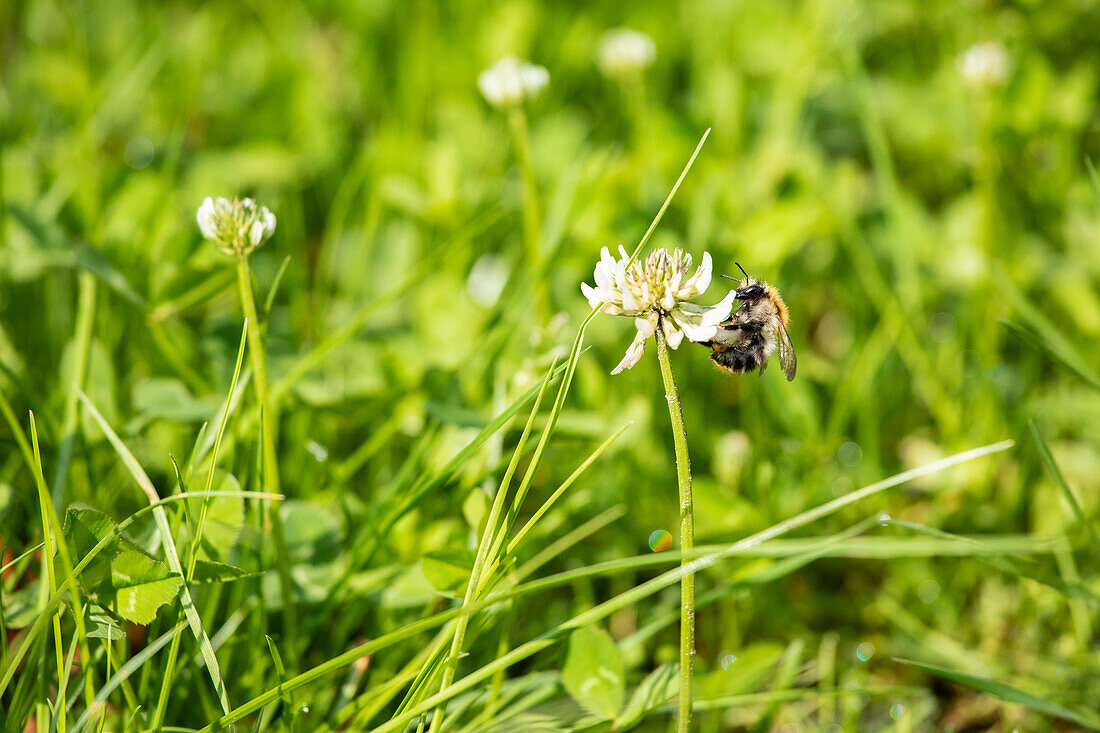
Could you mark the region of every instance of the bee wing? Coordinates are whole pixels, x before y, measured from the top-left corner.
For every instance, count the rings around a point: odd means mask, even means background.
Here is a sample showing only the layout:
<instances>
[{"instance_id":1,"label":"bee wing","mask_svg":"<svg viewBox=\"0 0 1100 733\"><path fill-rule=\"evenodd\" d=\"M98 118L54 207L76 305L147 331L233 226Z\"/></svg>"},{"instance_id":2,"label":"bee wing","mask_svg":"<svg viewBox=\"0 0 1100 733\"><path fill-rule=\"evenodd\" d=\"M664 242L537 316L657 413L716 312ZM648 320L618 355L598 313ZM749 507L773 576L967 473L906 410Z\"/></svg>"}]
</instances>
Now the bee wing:
<instances>
[{"instance_id":1,"label":"bee wing","mask_svg":"<svg viewBox=\"0 0 1100 733\"><path fill-rule=\"evenodd\" d=\"M784 325L780 324L778 336L778 352L781 365L788 381L792 381L796 373L797 361L793 347L790 340L789 335Z\"/></svg>"}]
</instances>

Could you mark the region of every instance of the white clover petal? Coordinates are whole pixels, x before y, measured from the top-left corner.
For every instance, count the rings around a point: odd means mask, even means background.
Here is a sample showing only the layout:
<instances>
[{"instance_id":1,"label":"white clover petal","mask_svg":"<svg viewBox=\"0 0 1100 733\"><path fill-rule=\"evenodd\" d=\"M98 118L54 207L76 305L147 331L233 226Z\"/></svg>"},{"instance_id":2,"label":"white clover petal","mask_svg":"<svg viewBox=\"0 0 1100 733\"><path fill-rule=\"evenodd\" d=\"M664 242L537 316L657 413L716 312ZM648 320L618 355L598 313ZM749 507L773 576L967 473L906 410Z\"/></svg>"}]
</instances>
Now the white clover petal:
<instances>
[{"instance_id":1,"label":"white clover petal","mask_svg":"<svg viewBox=\"0 0 1100 733\"><path fill-rule=\"evenodd\" d=\"M705 322L703 313L689 311L684 304L679 304L675 310L671 312L668 320L674 321L690 341L697 342L713 340L718 330L717 324Z\"/></svg>"},{"instance_id":2,"label":"white clover petal","mask_svg":"<svg viewBox=\"0 0 1100 733\"><path fill-rule=\"evenodd\" d=\"M736 291L730 290L724 299L713 306L707 308L703 316L702 323L706 325L717 325L726 319L733 312L733 305L736 298Z\"/></svg>"},{"instance_id":3,"label":"white clover petal","mask_svg":"<svg viewBox=\"0 0 1100 733\"><path fill-rule=\"evenodd\" d=\"M204 237L208 239L217 239L217 231L214 219L215 217L214 202L211 197L206 197L197 212L197 223Z\"/></svg>"},{"instance_id":4,"label":"white clover petal","mask_svg":"<svg viewBox=\"0 0 1100 733\"><path fill-rule=\"evenodd\" d=\"M589 303L590 307L595 308L600 305L603 300L597 290L593 288L586 283L582 282L581 285L581 289L582 293Z\"/></svg>"},{"instance_id":5,"label":"white clover petal","mask_svg":"<svg viewBox=\"0 0 1100 733\"><path fill-rule=\"evenodd\" d=\"M638 333L627 350L622 360L610 373L614 375L632 367L637 364L644 352L645 343L647 339Z\"/></svg>"},{"instance_id":6,"label":"white clover petal","mask_svg":"<svg viewBox=\"0 0 1100 733\"><path fill-rule=\"evenodd\" d=\"M264 233L263 223L258 220L253 222L248 231L248 238L252 246L255 247L261 243Z\"/></svg>"},{"instance_id":7,"label":"white clover petal","mask_svg":"<svg viewBox=\"0 0 1100 733\"><path fill-rule=\"evenodd\" d=\"M706 291L710 284L712 277L712 259L709 252L704 252L699 266L695 273L679 288L678 295L683 299L688 299L696 297Z\"/></svg>"},{"instance_id":8,"label":"white clover petal","mask_svg":"<svg viewBox=\"0 0 1100 733\"><path fill-rule=\"evenodd\" d=\"M262 208L262 216L264 224L265 239L271 237L275 230L277 221L275 215L265 207Z\"/></svg>"}]
</instances>

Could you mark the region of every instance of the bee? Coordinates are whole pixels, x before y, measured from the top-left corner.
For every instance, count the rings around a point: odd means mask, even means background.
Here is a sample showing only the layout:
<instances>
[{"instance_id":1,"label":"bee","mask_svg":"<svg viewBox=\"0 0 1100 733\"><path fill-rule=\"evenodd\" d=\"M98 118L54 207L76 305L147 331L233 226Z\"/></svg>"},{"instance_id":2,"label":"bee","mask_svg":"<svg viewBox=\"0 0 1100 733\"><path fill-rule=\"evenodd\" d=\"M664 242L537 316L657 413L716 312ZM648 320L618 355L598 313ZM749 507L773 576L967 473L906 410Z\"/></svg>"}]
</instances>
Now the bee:
<instances>
[{"instance_id":1,"label":"bee","mask_svg":"<svg viewBox=\"0 0 1100 733\"><path fill-rule=\"evenodd\" d=\"M780 363L788 382L794 379L797 361L787 330L788 310L777 289L765 282L759 282L750 277L740 264L736 263L743 274L744 279L722 276L740 283L734 297L742 303L719 327L718 333L713 340L700 343L713 349L709 358L719 367L732 373L746 373L758 368L762 374L773 352L778 350Z\"/></svg>"}]
</instances>

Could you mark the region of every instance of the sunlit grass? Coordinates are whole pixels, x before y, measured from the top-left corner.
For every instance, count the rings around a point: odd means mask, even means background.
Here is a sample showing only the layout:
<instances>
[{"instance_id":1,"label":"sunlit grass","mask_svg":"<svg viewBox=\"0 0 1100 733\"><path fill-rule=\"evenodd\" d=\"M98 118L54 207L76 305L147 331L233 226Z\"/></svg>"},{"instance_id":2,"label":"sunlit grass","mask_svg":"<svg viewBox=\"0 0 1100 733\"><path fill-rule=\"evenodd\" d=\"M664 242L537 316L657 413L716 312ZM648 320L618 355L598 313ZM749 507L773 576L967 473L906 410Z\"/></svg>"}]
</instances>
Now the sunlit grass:
<instances>
[{"instance_id":1,"label":"sunlit grass","mask_svg":"<svg viewBox=\"0 0 1100 733\"><path fill-rule=\"evenodd\" d=\"M0 726L7 730L393 730L674 729L681 582L696 574L695 730L917 730L1100 727L1097 615L1100 201L1086 158L1097 159L1095 11L1071 2L1010 6L904 3L565 5L543 3L173 5L35 0L0 7L0 414ZM622 323L592 317L579 289L603 245L712 253L718 273L738 262L783 290L800 372L789 385L773 365L763 377L721 374L694 344L670 353L691 447L697 547L651 553L647 537L677 528L677 482L661 374L653 359L610 377L624 347ZM205 195L254 196L278 215L277 234L239 267L202 239L193 217ZM539 96L502 113L480 97L477 75L507 53L546 67L550 80ZM653 38L653 61L613 72L596 61L604 31L625 25Z\"/></svg>"}]
</instances>

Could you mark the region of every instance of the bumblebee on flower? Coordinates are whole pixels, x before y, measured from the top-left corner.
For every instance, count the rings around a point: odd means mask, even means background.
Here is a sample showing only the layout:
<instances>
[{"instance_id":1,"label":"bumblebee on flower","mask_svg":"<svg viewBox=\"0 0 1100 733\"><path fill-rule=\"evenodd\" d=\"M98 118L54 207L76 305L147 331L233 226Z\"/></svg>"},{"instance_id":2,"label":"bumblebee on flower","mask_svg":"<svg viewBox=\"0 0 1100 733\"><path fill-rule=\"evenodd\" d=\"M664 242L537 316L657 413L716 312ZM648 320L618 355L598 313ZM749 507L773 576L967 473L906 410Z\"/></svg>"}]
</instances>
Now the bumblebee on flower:
<instances>
[{"instance_id":1,"label":"bumblebee on flower","mask_svg":"<svg viewBox=\"0 0 1100 733\"><path fill-rule=\"evenodd\" d=\"M709 307L698 305L689 301L702 294L709 286L712 276L712 261L709 253L704 252L699 267L691 274L692 256L677 248L671 251L663 248L655 250L644 260L630 261L629 253L619 246L620 259L615 259L605 246L601 251L601 258L594 271L595 288L583 282L580 289L593 308L598 307L602 313L634 317L637 333L621 362L611 373L616 374L635 365L643 354L646 342L660 328L669 347L676 349L685 337L691 342L706 342L715 338L721 324L731 313L735 292L731 290L721 302Z\"/></svg>"}]
</instances>

